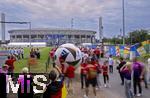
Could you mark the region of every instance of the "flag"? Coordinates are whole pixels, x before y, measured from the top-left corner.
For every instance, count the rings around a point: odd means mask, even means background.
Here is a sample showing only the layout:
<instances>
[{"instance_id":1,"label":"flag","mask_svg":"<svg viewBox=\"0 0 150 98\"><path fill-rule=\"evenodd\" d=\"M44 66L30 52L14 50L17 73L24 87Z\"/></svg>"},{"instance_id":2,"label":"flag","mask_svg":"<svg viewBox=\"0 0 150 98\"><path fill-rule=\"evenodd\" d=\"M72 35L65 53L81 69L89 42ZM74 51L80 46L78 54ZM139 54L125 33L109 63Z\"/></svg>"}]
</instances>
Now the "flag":
<instances>
[{"instance_id":1,"label":"flag","mask_svg":"<svg viewBox=\"0 0 150 98\"><path fill-rule=\"evenodd\" d=\"M64 83L62 90L62 98L66 98L68 93L66 87Z\"/></svg>"},{"instance_id":2,"label":"flag","mask_svg":"<svg viewBox=\"0 0 150 98\"><path fill-rule=\"evenodd\" d=\"M124 46L120 46L120 56L123 57L124 55Z\"/></svg>"},{"instance_id":3,"label":"flag","mask_svg":"<svg viewBox=\"0 0 150 98\"><path fill-rule=\"evenodd\" d=\"M125 46L124 49L124 54L129 54L130 52L130 47L129 46Z\"/></svg>"},{"instance_id":4,"label":"flag","mask_svg":"<svg viewBox=\"0 0 150 98\"><path fill-rule=\"evenodd\" d=\"M137 50L137 44L134 44L136 45L132 45L130 48L130 51L135 52L135 56L140 56Z\"/></svg>"},{"instance_id":5,"label":"flag","mask_svg":"<svg viewBox=\"0 0 150 98\"><path fill-rule=\"evenodd\" d=\"M146 40L148 41L143 41L142 44L143 45L146 52L147 53L149 53L150 47L150 40Z\"/></svg>"},{"instance_id":6,"label":"flag","mask_svg":"<svg viewBox=\"0 0 150 98\"><path fill-rule=\"evenodd\" d=\"M145 53L146 55L146 52L144 48L144 46L142 46L137 49L137 50L140 56L144 55Z\"/></svg>"},{"instance_id":7,"label":"flag","mask_svg":"<svg viewBox=\"0 0 150 98\"><path fill-rule=\"evenodd\" d=\"M148 39L147 41L143 41L142 44L144 46L148 44Z\"/></svg>"},{"instance_id":8,"label":"flag","mask_svg":"<svg viewBox=\"0 0 150 98\"><path fill-rule=\"evenodd\" d=\"M130 47L129 46L125 46L124 49L124 58L129 58L130 54Z\"/></svg>"},{"instance_id":9,"label":"flag","mask_svg":"<svg viewBox=\"0 0 150 98\"><path fill-rule=\"evenodd\" d=\"M141 44L143 43L139 43L135 44L137 51L139 55L140 56L144 54L146 54L146 50L145 50L143 45Z\"/></svg>"},{"instance_id":10,"label":"flag","mask_svg":"<svg viewBox=\"0 0 150 98\"><path fill-rule=\"evenodd\" d=\"M120 50L119 46L116 46L116 56L120 56Z\"/></svg>"}]
</instances>

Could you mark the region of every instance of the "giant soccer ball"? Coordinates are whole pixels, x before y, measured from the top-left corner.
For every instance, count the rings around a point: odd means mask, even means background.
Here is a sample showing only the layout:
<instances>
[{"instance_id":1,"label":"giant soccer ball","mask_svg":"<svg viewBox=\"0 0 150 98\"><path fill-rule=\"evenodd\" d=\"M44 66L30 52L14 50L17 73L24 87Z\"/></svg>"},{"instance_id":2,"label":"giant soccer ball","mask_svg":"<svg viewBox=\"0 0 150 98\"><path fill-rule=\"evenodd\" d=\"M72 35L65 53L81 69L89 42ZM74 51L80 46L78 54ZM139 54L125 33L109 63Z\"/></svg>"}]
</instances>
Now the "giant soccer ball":
<instances>
[{"instance_id":1,"label":"giant soccer ball","mask_svg":"<svg viewBox=\"0 0 150 98\"><path fill-rule=\"evenodd\" d=\"M72 44L67 43L69 44L64 44L58 47L58 48L55 53L54 59L57 66L61 66L61 62L62 64L61 60L63 59L63 64L66 66L64 67L73 66L76 68L80 65L82 60L82 56L81 52L79 48Z\"/></svg>"}]
</instances>

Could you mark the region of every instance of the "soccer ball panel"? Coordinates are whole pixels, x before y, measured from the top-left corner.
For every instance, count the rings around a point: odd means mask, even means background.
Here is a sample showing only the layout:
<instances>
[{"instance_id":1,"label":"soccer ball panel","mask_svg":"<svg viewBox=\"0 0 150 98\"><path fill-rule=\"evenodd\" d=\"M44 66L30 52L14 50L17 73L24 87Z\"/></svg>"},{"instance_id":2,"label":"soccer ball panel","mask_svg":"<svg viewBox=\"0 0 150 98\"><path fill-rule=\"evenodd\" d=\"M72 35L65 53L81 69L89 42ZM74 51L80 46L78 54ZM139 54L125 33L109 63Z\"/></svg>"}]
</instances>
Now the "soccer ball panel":
<instances>
[{"instance_id":1,"label":"soccer ball panel","mask_svg":"<svg viewBox=\"0 0 150 98\"><path fill-rule=\"evenodd\" d=\"M80 49L74 45L72 44L66 44L62 45L56 50L55 55L55 61L56 65L61 66L61 60L64 60L63 64L67 67L67 66L71 66L71 65L75 67L78 67L80 64L82 59L82 55Z\"/></svg>"}]
</instances>

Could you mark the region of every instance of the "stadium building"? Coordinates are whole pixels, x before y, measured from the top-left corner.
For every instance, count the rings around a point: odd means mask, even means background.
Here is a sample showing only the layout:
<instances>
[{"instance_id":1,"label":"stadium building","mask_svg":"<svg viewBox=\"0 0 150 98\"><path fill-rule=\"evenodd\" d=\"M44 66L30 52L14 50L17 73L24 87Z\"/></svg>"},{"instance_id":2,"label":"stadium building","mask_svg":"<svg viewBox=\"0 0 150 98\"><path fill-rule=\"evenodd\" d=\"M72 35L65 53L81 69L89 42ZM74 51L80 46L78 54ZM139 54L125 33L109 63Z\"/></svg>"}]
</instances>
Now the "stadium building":
<instances>
[{"instance_id":1,"label":"stadium building","mask_svg":"<svg viewBox=\"0 0 150 98\"><path fill-rule=\"evenodd\" d=\"M20 29L16 30L12 30L8 31L10 35L10 41L11 43L16 42L29 42L30 37L29 37L31 33L31 42L46 42L48 46L49 45L59 45L65 43L72 43L76 44L85 43L94 43L95 41L95 37L96 31L86 30L70 29L30 29L32 30L26 29Z\"/></svg>"}]
</instances>

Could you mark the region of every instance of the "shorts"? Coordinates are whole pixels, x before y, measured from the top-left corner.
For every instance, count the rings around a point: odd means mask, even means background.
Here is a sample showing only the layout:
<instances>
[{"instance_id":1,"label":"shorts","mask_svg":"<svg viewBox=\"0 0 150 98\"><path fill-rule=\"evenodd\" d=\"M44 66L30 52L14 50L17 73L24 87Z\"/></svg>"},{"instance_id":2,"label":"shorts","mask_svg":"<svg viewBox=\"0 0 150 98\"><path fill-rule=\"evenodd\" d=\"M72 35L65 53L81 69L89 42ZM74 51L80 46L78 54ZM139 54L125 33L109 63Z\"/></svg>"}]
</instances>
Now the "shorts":
<instances>
[{"instance_id":1,"label":"shorts","mask_svg":"<svg viewBox=\"0 0 150 98\"><path fill-rule=\"evenodd\" d=\"M91 79L86 79L86 87L88 88L91 83L92 87L96 87L97 83L97 79L95 78Z\"/></svg>"}]
</instances>

